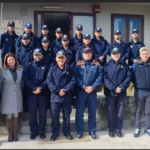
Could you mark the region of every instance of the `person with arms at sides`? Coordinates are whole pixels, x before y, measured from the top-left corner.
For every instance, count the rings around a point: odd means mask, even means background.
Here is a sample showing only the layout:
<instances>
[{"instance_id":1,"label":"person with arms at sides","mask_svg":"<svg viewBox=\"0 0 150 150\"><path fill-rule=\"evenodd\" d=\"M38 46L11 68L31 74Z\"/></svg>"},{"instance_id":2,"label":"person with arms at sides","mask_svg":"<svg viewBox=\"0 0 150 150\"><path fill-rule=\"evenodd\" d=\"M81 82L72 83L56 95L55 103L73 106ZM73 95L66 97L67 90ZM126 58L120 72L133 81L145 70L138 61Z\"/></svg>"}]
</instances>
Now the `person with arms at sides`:
<instances>
[{"instance_id":1,"label":"person with arms at sides","mask_svg":"<svg viewBox=\"0 0 150 150\"><path fill-rule=\"evenodd\" d=\"M45 38L49 39L48 40L48 41L52 41L52 39L49 34L49 29L48 25L43 25L41 31L41 35L42 36L38 37L38 46L39 48L43 46L39 43L42 43L42 39Z\"/></svg>"},{"instance_id":2,"label":"person with arms at sides","mask_svg":"<svg viewBox=\"0 0 150 150\"><path fill-rule=\"evenodd\" d=\"M118 48L120 52L121 56L120 60L122 61L126 61L127 60L129 56L129 51L130 53L128 46L125 42L121 40L122 34L121 36L121 31L120 30L116 30L114 33L114 40L110 43L108 48L109 50L109 55L111 55L111 50L114 48Z\"/></svg>"},{"instance_id":3,"label":"person with arms at sides","mask_svg":"<svg viewBox=\"0 0 150 150\"><path fill-rule=\"evenodd\" d=\"M50 42L48 38L44 37L43 39L42 37L42 43L41 41L42 45L41 43L42 47L41 48L43 52L43 59L42 60L44 64L48 64L50 66L52 62L52 51L50 47Z\"/></svg>"},{"instance_id":4,"label":"person with arms at sides","mask_svg":"<svg viewBox=\"0 0 150 150\"><path fill-rule=\"evenodd\" d=\"M144 112L144 117L145 127L144 133L150 136L150 52L147 47L141 47L139 51L139 57L138 61L137 61L133 64L131 68L132 74L132 81L134 85L135 89L135 93L134 93L136 105L135 122L135 126L136 128L134 133L134 137L139 137L141 132L141 125L143 110Z\"/></svg>"},{"instance_id":5,"label":"person with arms at sides","mask_svg":"<svg viewBox=\"0 0 150 150\"><path fill-rule=\"evenodd\" d=\"M131 71L129 67L126 63L126 62L121 61L121 54L119 50L119 48L113 48L111 51L111 59L104 65L103 72L104 89L104 93L106 97L106 99L107 115L108 129L109 135L112 139L115 135L115 132L119 138L123 136L121 129L122 131L123 125L123 117L125 104L126 96L126 91L130 84L131 78Z\"/></svg>"},{"instance_id":6,"label":"person with arms at sides","mask_svg":"<svg viewBox=\"0 0 150 150\"><path fill-rule=\"evenodd\" d=\"M37 46L38 42L38 37L35 35L34 34L32 30L32 24L30 23L26 23L24 27L24 31L23 34L27 34L30 39L31 45L35 48L37 48L38 44ZM22 43L22 36L24 35L20 35L17 40L16 43L15 48L16 46L16 50L17 50L21 47Z\"/></svg>"},{"instance_id":7,"label":"person with arms at sides","mask_svg":"<svg viewBox=\"0 0 150 150\"><path fill-rule=\"evenodd\" d=\"M83 45L78 48L78 50L76 50L76 62L83 60L83 55L82 55L84 48L88 48L92 49L93 53L92 51L92 59L93 59L97 58L95 57L96 55L96 51L93 45L92 46L91 38L90 34L87 34L87 33L83 35Z\"/></svg>"},{"instance_id":8,"label":"person with arms at sides","mask_svg":"<svg viewBox=\"0 0 150 150\"><path fill-rule=\"evenodd\" d=\"M96 131L96 113L98 106L97 94L96 94L102 83L102 70L98 62L92 59L93 52L92 49L88 48L84 48L82 52L83 57L83 61L81 61L77 62L77 65L76 65L74 70L77 84L77 88L76 107L76 118L75 123L76 121L77 138L82 138L84 129L84 123L83 116L86 105L87 105L88 113L88 126L89 134L93 140L97 138Z\"/></svg>"},{"instance_id":9,"label":"person with arms at sides","mask_svg":"<svg viewBox=\"0 0 150 150\"><path fill-rule=\"evenodd\" d=\"M77 51L79 47L83 45L83 26L80 24L79 23L76 27L75 33L76 33L74 37L70 40L70 43L75 49Z\"/></svg>"},{"instance_id":10,"label":"person with arms at sides","mask_svg":"<svg viewBox=\"0 0 150 150\"><path fill-rule=\"evenodd\" d=\"M60 48L62 46L61 41L61 39L63 35L62 29L59 27L57 29L56 27L55 33L56 39L55 40L51 42L51 46L50 46L52 50L55 48Z\"/></svg>"},{"instance_id":11,"label":"person with arms at sides","mask_svg":"<svg viewBox=\"0 0 150 150\"><path fill-rule=\"evenodd\" d=\"M6 114L6 124L8 131L8 141L10 142L14 141L18 141L18 133L19 121L18 116L19 118L19 113L23 111L22 92L21 88L22 80L22 70L19 66L16 58L14 54L12 53L7 53L5 56L4 61L4 65L1 70L2 76L1 80L2 94L1 112L2 114Z\"/></svg>"},{"instance_id":12,"label":"person with arms at sides","mask_svg":"<svg viewBox=\"0 0 150 150\"><path fill-rule=\"evenodd\" d=\"M0 48L2 51L2 56L1 54L2 60L2 66L4 62L4 58L7 53L12 52L14 55L16 51L15 44L18 37L18 36L15 32L15 22L13 21L9 21L7 24L7 32L3 33L1 36Z\"/></svg>"},{"instance_id":13,"label":"person with arms at sides","mask_svg":"<svg viewBox=\"0 0 150 150\"><path fill-rule=\"evenodd\" d=\"M109 53L109 49L108 48L109 44L108 43L106 39L105 41L105 39L102 35L102 29L99 27L98 26L95 30L95 34L94 32L95 35L93 39L91 41L94 47L97 52L96 51L96 56L95 60L99 62L101 65L101 67L102 65L103 67L106 62L106 58Z\"/></svg>"},{"instance_id":14,"label":"person with arms at sides","mask_svg":"<svg viewBox=\"0 0 150 150\"><path fill-rule=\"evenodd\" d=\"M139 41L138 36L139 38L139 34L137 29L133 29L132 34L132 40L128 43L129 51L130 49L129 58L128 65L130 66L134 65L132 64L137 61L139 57L139 50L141 47L145 47L145 44L141 41Z\"/></svg>"},{"instance_id":15,"label":"person with arms at sides","mask_svg":"<svg viewBox=\"0 0 150 150\"><path fill-rule=\"evenodd\" d=\"M70 128L70 116L71 112L72 94L73 89L74 91L75 83L75 77L73 71L66 63L66 59L65 52L63 51L58 51L56 55L56 60L57 64L49 70L49 72L47 78L47 82L49 89L51 92L51 97L50 101L51 103L50 107L50 111L52 119L51 125L52 129L52 134L50 138L51 141L55 141L59 135L60 125L59 118L60 112L62 109L63 119L63 131L64 137L65 135L67 139L72 140L73 138L71 134L70 133L71 129Z\"/></svg>"},{"instance_id":16,"label":"person with arms at sides","mask_svg":"<svg viewBox=\"0 0 150 150\"><path fill-rule=\"evenodd\" d=\"M28 65L32 60L33 62L33 52L34 48L31 43L30 41L30 37L26 34L23 34L21 42L22 42L21 45L21 46L18 50L17 52L16 50L16 57L18 61L20 67L24 70ZM24 81L23 80L22 86L23 102L23 108L24 112L28 112L27 97L27 91L26 91L27 89L25 83L24 85Z\"/></svg>"},{"instance_id":17,"label":"person with arms at sides","mask_svg":"<svg viewBox=\"0 0 150 150\"><path fill-rule=\"evenodd\" d=\"M56 56L57 52L61 50L64 51L66 58L67 58L66 63L69 67L74 68L75 64L75 52L74 48L70 45L70 43L68 35L64 34L61 39L61 44L63 45L59 48L55 47L53 50L52 60L53 58L52 63L53 66L57 64L55 63L57 63L55 57L56 59Z\"/></svg>"},{"instance_id":18,"label":"person with arms at sides","mask_svg":"<svg viewBox=\"0 0 150 150\"><path fill-rule=\"evenodd\" d=\"M47 96L46 92L48 88L46 81L47 73L48 75L49 66L44 64L42 61L43 56L42 51L40 48L36 48L38 49L34 49L33 53L33 57L34 59L25 69L23 73L24 84L26 85L27 89L29 114L30 114L29 122L31 134L30 137L30 139L34 139L39 135L41 139L44 139L45 137L46 116L47 106ZM39 111L39 118L37 121L37 108ZM39 124L38 122L39 119Z\"/></svg>"}]
</instances>

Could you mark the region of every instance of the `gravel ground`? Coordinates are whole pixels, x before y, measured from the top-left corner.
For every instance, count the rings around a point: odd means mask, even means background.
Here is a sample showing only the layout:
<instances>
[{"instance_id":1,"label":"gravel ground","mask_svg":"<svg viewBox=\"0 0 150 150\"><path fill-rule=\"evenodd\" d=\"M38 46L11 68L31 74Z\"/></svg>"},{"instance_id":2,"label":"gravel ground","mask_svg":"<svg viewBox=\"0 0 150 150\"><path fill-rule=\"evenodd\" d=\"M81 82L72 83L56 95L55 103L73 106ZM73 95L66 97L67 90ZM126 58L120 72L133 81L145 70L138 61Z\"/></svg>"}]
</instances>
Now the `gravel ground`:
<instances>
[{"instance_id":1,"label":"gravel ground","mask_svg":"<svg viewBox=\"0 0 150 150\"><path fill-rule=\"evenodd\" d=\"M30 140L30 139L29 135L20 135L19 137L19 141L17 142L8 142L7 140L7 136L0 136L0 149L150 149L150 137L145 134L144 133L143 129L140 136L141 137L135 138L133 136L134 129L124 129L123 132L123 137L121 138L115 136L114 138L110 138L108 135L107 131L98 131L97 134L98 138L95 140L94 140L90 138L90 141L82 142L78 142L62 143L44 144L38 144L38 138L34 140ZM50 133L49 133L46 135L50 137Z\"/></svg>"}]
</instances>

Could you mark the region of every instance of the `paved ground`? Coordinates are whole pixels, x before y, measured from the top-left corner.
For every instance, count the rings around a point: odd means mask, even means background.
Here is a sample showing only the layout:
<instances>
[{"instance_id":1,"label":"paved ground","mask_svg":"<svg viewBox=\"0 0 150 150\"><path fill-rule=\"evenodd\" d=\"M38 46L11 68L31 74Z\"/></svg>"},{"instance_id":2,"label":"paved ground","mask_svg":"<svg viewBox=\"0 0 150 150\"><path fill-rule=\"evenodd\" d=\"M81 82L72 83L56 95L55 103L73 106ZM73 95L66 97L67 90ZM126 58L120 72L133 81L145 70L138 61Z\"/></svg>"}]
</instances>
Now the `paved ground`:
<instances>
[{"instance_id":1,"label":"paved ground","mask_svg":"<svg viewBox=\"0 0 150 150\"><path fill-rule=\"evenodd\" d=\"M142 132L140 137L136 138L133 137L133 133L134 129L125 129L123 130L124 136L121 138L116 137L114 138L110 138L107 133L107 131L98 131L97 133L98 139L94 140L90 138L90 141L80 142L61 143L45 144L38 144L38 139L34 140L30 140L29 135L20 135L19 137L19 141L17 142L7 142L7 136L1 136L0 139L0 149L150 149L150 137L144 134L142 130ZM50 136L50 133L47 135Z\"/></svg>"}]
</instances>

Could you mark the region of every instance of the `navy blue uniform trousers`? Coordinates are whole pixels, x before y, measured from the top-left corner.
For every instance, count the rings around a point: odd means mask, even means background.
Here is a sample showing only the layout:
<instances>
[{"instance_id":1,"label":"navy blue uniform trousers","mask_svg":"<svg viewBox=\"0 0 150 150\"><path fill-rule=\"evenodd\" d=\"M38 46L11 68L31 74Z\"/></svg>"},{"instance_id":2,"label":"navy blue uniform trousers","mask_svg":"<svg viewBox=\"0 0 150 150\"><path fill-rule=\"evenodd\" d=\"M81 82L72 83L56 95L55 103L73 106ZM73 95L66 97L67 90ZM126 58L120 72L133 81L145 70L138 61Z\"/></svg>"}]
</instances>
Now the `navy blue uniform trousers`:
<instances>
[{"instance_id":1,"label":"navy blue uniform trousers","mask_svg":"<svg viewBox=\"0 0 150 150\"><path fill-rule=\"evenodd\" d=\"M121 96L106 96L106 104L108 111L106 112L108 112L107 116L108 126L109 131L121 130L123 126L123 116L125 101L125 97L123 96L119 97Z\"/></svg>"},{"instance_id":2,"label":"navy blue uniform trousers","mask_svg":"<svg viewBox=\"0 0 150 150\"><path fill-rule=\"evenodd\" d=\"M83 117L85 116L83 116L86 105L87 105L88 111L88 126L89 134L91 133L95 133L96 131L96 113L98 106L98 102L97 98L96 91L94 91L89 94L84 91L79 89L77 92L76 105L76 125L77 133L79 134L83 134L84 128L84 122Z\"/></svg>"},{"instance_id":3,"label":"navy blue uniform trousers","mask_svg":"<svg viewBox=\"0 0 150 150\"><path fill-rule=\"evenodd\" d=\"M71 107L71 103L63 103L55 102L51 102L50 109L50 111L52 119L51 125L52 129L52 134L56 135L57 136L59 135L60 125L59 119L61 118L59 116L61 111L62 109L63 119L63 133L66 134L70 132L70 121Z\"/></svg>"},{"instance_id":4,"label":"navy blue uniform trousers","mask_svg":"<svg viewBox=\"0 0 150 150\"><path fill-rule=\"evenodd\" d=\"M45 132L46 118L46 114L47 108L46 110L47 106L46 108L47 103L47 99L46 94L39 94L35 95L32 95L28 96L28 106L30 115L29 120L30 129L31 133L36 134L41 134ZM39 111L39 118L37 121L37 108ZM39 124L38 122L39 119Z\"/></svg>"}]
</instances>

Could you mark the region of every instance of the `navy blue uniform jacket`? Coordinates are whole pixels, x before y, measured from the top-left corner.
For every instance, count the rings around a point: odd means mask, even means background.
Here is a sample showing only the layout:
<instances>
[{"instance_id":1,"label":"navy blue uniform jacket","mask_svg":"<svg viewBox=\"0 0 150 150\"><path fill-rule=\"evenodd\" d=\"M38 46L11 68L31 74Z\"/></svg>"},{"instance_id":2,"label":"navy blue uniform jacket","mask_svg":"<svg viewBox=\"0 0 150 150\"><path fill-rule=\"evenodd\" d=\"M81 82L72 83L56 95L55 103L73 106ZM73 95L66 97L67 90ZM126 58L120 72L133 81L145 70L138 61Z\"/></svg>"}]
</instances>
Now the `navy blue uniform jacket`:
<instances>
[{"instance_id":1,"label":"navy blue uniform jacket","mask_svg":"<svg viewBox=\"0 0 150 150\"><path fill-rule=\"evenodd\" d=\"M49 89L51 92L51 98L50 102L68 103L70 103L72 102L72 91L74 90L75 84L75 77L72 69L69 68L68 65L65 65L65 68L62 72L58 66L57 64L56 66L55 66L51 68L50 68L47 78L47 82ZM65 89L66 90L66 94L63 96L59 96L59 93L61 89Z\"/></svg>"},{"instance_id":2,"label":"navy blue uniform jacket","mask_svg":"<svg viewBox=\"0 0 150 150\"><path fill-rule=\"evenodd\" d=\"M77 62L77 65L76 65L74 70L76 79L77 85L80 89L85 90L86 87L88 86L92 86L93 90L98 91L102 83L102 70L98 62L96 61L91 61L93 62L89 61L90 62L80 61L82 62Z\"/></svg>"},{"instance_id":3,"label":"navy blue uniform jacket","mask_svg":"<svg viewBox=\"0 0 150 150\"><path fill-rule=\"evenodd\" d=\"M112 58L109 62L104 65L103 71L104 87L104 94L107 96L126 96L126 90L128 87L130 83L131 79L131 71L129 67L125 62L121 62L121 60L117 65ZM117 87L120 87L122 91L122 92L118 94L116 93L115 92L115 91Z\"/></svg>"},{"instance_id":4,"label":"navy blue uniform jacket","mask_svg":"<svg viewBox=\"0 0 150 150\"><path fill-rule=\"evenodd\" d=\"M48 88L46 81L46 78L49 70L49 66L47 65L45 65L41 62L43 61L36 62L38 61L32 61L25 69L23 73L23 79L25 84L28 88L27 91L27 95L36 95L32 92L34 91L38 88L36 87L40 87L42 88L42 92L38 94L44 94Z\"/></svg>"}]
</instances>

